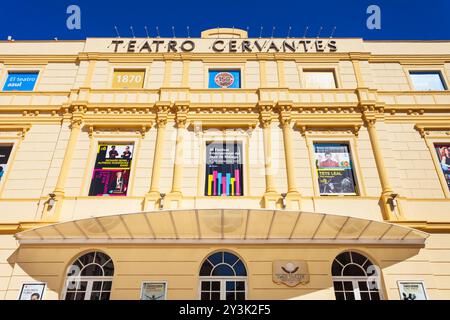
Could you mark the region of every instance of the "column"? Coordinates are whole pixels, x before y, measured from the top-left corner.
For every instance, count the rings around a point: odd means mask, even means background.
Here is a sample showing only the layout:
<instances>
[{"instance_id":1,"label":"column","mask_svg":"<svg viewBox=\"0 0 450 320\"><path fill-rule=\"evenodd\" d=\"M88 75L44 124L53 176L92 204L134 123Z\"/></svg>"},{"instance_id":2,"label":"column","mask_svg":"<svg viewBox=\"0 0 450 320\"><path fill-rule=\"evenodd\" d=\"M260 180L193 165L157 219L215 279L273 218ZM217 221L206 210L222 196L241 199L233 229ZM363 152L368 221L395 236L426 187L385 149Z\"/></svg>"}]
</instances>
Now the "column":
<instances>
[{"instance_id":1,"label":"column","mask_svg":"<svg viewBox=\"0 0 450 320\"><path fill-rule=\"evenodd\" d=\"M288 193L298 193L295 180L296 180L295 170L294 165L292 147L292 139L291 116L291 107L289 104L281 105L279 103L280 107L280 123L282 128L283 136L284 147L286 166L286 170L288 186Z\"/></svg>"},{"instance_id":2,"label":"column","mask_svg":"<svg viewBox=\"0 0 450 320\"><path fill-rule=\"evenodd\" d=\"M160 178L160 171L161 167L162 155L164 145L165 131L167 122L168 112L170 107L170 102L157 103L157 113L156 118L157 134L154 153L152 175L151 180L150 191L146 194L143 207L144 211L147 207L151 208L155 208L160 198L159 184Z\"/></svg>"},{"instance_id":3,"label":"column","mask_svg":"<svg viewBox=\"0 0 450 320\"><path fill-rule=\"evenodd\" d=\"M291 120L292 102L280 102L278 103L280 115L280 124L282 128L284 149L285 155L286 171L288 188L286 196L285 203L286 209L300 209L301 201L301 196L297 189L296 182L296 177L294 163L294 157L292 149L292 135Z\"/></svg>"},{"instance_id":4,"label":"column","mask_svg":"<svg viewBox=\"0 0 450 320\"><path fill-rule=\"evenodd\" d=\"M360 67L360 60L365 58L358 53L352 54L350 56L357 82L357 90L356 88L359 104L364 109L362 116L369 135L369 137L373 152L382 190L380 201L383 213L383 218L386 220L399 220L395 213L395 208L392 207L390 203L391 194L395 193L390 185L388 176L383 157L382 151L380 147L377 133L375 125L376 121L376 99L367 87L365 86ZM400 209L399 212L401 214Z\"/></svg>"},{"instance_id":5,"label":"column","mask_svg":"<svg viewBox=\"0 0 450 320\"><path fill-rule=\"evenodd\" d=\"M189 74L190 60L183 60L182 65L183 63L182 80L181 87L188 87L189 85Z\"/></svg>"},{"instance_id":6,"label":"column","mask_svg":"<svg viewBox=\"0 0 450 320\"><path fill-rule=\"evenodd\" d=\"M284 61L282 60L277 60L277 65L278 83L278 87L284 88L286 86L285 79L284 65Z\"/></svg>"},{"instance_id":7,"label":"column","mask_svg":"<svg viewBox=\"0 0 450 320\"><path fill-rule=\"evenodd\" d=\"M73 155L75 151L76 146L81 128L83 118L84 110L83 106L75 106L72 112L72 116L70 120L70 126L71 130L64 157L61 167L57 182L54 190L54 194L55 204L53 209L47 205L44 206L44 210L42 218L46 220L58 221L60 216L61 211L65 193L65 187L66 181L68 176Z\"/></svg>"},{"instance_id":8,"label":"column","mask_svg":"<svg viewBox=\"0 0 450 320\"><path fill-rule=\"evenodd\" d=\"M183 142L189 107L188 103L184 104L177 103L176 110L176 120L177 132L175 154L173 177L171 192L165 197L167 198L166 202L170 208L177 208L181 207L182 195L182 181L184 161L183 152L184 147Z\"/></svg>"},{"instance_id":9,"label":"column","mask_svg":"<svg viewBox=\"0 0 450 320\"><path fill-rule=\"evenodd\" d=\"M263 198L263 208L273 208L275 209L280 198L276 191L273 178L272 161L271 134L271 129L270 129L272 117L273 102L263 103L265 102L259 104L260 117L260 121L263 131L264 157L265 173L266 189Z\"/></svg>"},{"instance_id":10,"label":"column","mask_svg":"<svg viewBox=\"0 0 450 320\"><path fill-rule=\"evenodd\" d=\"M380 198L383 206L384 212L383 218L386 220L397 220L395 213L395 209L391 207L390 200L390 196L394 193L390 185L388 176L379 142L375 125L376 120L374 116L370 117L367 113L364 113L363 116L367 129L373 152L382 190L382 193Z\"/></svg>"}]
</instances>

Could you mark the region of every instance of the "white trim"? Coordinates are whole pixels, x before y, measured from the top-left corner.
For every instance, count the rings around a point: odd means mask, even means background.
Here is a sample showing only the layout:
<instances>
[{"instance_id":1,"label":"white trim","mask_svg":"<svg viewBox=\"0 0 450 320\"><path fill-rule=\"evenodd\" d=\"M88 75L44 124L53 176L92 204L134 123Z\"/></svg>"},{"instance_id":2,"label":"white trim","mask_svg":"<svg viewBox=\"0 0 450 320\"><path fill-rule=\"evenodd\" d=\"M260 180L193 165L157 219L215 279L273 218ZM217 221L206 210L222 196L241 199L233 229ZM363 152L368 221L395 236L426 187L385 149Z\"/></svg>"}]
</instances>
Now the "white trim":
<instances>
[{"instance_id":1,"label":"white trim","mask_svg":"<svg viewBox=\"0 0 450 320\"><path fill-rule=\"evenodd\" d=\"M81 276L77 277L74 279L68 279L67 276L65 278L63 291L62 294L62 300L66 300L67 291L67 287L68 281L84 282L88 282L87 283L84 300L91 300L90 298L92 293L92 289L93 283L97 281L104 282L110 281L111 283L111 289L108 291L111 295L112 289L113 276ZM103 293L103 290L100 291Z\"/></svg>"},{"instance_id":2,"label":"white trim","mask_svg":"<svg viewBox=\"0 0 450 320\"><path fill-rule=\"evenodd\" d=\"M366 276L368 277L362 276L357 277L347 276L334 276L332 277L333 285L333 290L334 294L336 291L334 288L334 281L338 281L342 282L346 281L348 282L352 282L353 291L355 298L355 300L361 300L361 298L359 286L359 281L363 281L367 282L372 281L372 276ZM381 280L379 274L376 278L377 286L378 286L377 291L381 300L384 300ZM348 292L350 291L344 289L338 292ZM369 291L373 291L375 290L371 290L369 287Z\"/></svg>"},{"instance_id":3,"label":"white trim","mask_svg":"<svg viewBox=\"0 0 450 320\"><path fill-rule=\"evenodd\" d=\"M202 291L201 289L201 285L203 281L215 281L220 282L220 301L222 301L226 300L226 281L244 281L245 299L246 301L248 299L247 295L248 291L248 283L247 285L248 276L228 276L230 277L220 276L217 277L213 276L200 276L199 278L198 289L198 300L201 300L201 295ZM210 293L213 290L209 290ZM233 291L236 292L236 290ZM205 301L207 300L202 300Z\"/></svg>"}]
</instances>

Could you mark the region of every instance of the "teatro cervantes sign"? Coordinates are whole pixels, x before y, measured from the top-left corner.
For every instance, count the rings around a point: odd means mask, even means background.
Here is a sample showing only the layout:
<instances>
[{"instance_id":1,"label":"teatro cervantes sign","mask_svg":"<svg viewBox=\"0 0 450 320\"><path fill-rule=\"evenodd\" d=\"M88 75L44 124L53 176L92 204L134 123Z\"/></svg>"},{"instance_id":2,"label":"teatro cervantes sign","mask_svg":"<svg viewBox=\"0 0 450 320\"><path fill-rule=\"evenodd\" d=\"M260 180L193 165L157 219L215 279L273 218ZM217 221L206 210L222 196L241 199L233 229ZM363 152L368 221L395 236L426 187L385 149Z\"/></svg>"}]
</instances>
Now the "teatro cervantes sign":
<instances>
[{"instance_id":1,"label":"teatro cervantes sign","mask_svg":"<svg viewBox=\"0 0 450 320\"><path fill-rule=\"evenodd\" d=\"M167 39L157 38L155 39L113 39L107 47L115 53L177 53L190 52L205 53L209 52L216 53L309 53L337 52L337 42L333 39L295 39L291 38L281 39L208 39Z\"/></svg>"}]
</instances>

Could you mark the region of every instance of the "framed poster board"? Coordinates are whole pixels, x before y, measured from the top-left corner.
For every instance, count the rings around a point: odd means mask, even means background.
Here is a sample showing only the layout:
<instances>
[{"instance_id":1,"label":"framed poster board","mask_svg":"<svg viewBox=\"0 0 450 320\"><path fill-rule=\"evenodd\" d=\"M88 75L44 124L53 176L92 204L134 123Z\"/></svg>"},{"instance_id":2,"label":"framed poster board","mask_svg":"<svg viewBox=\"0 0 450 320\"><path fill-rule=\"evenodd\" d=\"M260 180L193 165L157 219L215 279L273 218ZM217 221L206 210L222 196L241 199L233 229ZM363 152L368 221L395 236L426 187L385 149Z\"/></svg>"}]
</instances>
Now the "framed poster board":
<instances>
[{"instance_id":1,"label":"framed poster board","mask_svg":"<svg viewBox=\"0 0 450 320\"><path fill-rule=\"evenodd\" d=\"M243 149L242 142L234 141L210 141L206 143L206 156L205 181L204 196L243 196Z\"/></svg>"},{"instance_id":2,"label":"framed poster board","mask_svg":"<svg viewBox=\"0 0 450 320\"><path fill-rule=\"evenodd\" d=\"M442 172L444 176L446 182L449 189L450 191L450 143L446 143L448 144L436 144L434 145Z\"/></svg>"},{"instance_id":3,"label":"framed poster board","mask_svg":"<svg viewBox=\"0 0 450 320\"><path fill-rule=\"evenodd\" d=\"M142 284L141 291L140 300L166 300L167 292L167 282L165 281L143 281Z\"/></svg>"},{"instance_id":4,"label":"framed poster board","mask_svg":"<svg viewBox=\"0 0 450 320\"><path fill-rule=\"evenodd\" d=\"M7 168L7 164L12 151L13 145L0 145L0 180L1 182L2 178L6 172Z\"/></svg>"},{"instance_id":5,"label":"framed poster board","mask_svg":"<svg viewBox=\"0 0 450 320\"><path fill-rule=\"evenodd\" d=\"M338 194L343 195L357 195L356 179L355 178L349 145L345 143L314 143L314 150L316 167L320 191L320 195L334 195Z\"/></svg>"},{"instance_id":6,"label":"framed poster board","mask_svg":"<svg viewBox=\"0 0 450 320\"><path fill-rule=\"evenodd\" d=\"M96 160L91 180L91 184L89 192L89 196L126 196L127 194L134 148L134 144L132 143L124 144L100 143L98 147Z\"/></svg>"},{"instance_id":7,"label":"framed poster board","mask_svg":"<svg viewBox=\"0 0 450 320\"><path fill-rule=\"evenodd\" d=\"M22 286L18 299L19 300L42 300L44 292L46 287L46 283L41 283L35 282L37 283L23 283Z\"/></svg>"},{"instance_id":8,"label":"framed poster board","mask_svg":"<svg viewBox=\"0 0 450 320\"><path fill-rule=\"evenodd\" d=\"M424 282L422 281L398 281L398 284L400 295L401 300L428 300L425 288Z\"/></svg>"}]
</instances>

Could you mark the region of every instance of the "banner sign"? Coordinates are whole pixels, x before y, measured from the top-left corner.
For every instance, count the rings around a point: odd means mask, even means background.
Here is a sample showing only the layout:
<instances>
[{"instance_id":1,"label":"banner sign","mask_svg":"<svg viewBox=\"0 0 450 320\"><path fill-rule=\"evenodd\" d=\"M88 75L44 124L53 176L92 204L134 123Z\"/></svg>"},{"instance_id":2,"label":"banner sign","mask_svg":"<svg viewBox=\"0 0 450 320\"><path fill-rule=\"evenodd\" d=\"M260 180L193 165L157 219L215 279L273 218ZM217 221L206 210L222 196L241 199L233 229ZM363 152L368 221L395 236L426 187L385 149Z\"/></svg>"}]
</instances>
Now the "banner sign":
<instances>
[{"instance_id":1,"label":"banner sign","mask_svg":"<svg viewBox=\"0 0 450 320\"><path fill-rule=\"evenodd\" d=\"M127 192L134 146L131 144L100 144L98 147L97 156L93 172L89 196L126 196Z\"/></svg>"},{"instance_id":2,"label":"banner sign","mask_svg":"<svg viewBox=\"0 0 450 320\"><path fill-rule=\"evenodd\" d=\"M0 145L0 182L3 176L6 172L8 160L10 156L13 146L11 145L8 146Z\"/></svg>"},{"instance_id":3,"label":"banner sign","mask_svg":"<svg viewBox=\"0 0 450 320\"><path fill-rule=\"evenodd\" d=\"M351 158L348 145L346 144L314 144L315 158L319 184L320 194L339 194L356 195L356 188Z\"/></svg>"},{"instance_id":4,"label":"banner sign","mask_svg":"<svg viewBox=\"0 0 450 320\"><path fill-rule=\"evenodd\" d=\"M440 165L441 168L444 175L445 180L450 191L450 144L438 144L440 145L435 145L435 148Z\"/></svg>"},{"instance_id":5,"label":"banner sign","mask_svg":"<svg viewBox=\"0 0 450 320\"><path fill-rule=\"evenodd\" d=\"M240 79L240 70L209 70L209 83L208 88L241 88Z\"/></svg>"},{"instance_id":6,"label":"banner sign","mask_svg":"<svg viewBox=\"0 0 450 320\"><path fill-rule=\"evenodd\" d=\"M38 72L23 72L25 73L17 72L9 72L6 81L3 87L3 91L31 91L33 90L38 77Z\"/></svg>"},{"instance_id":7,"label":"banner sign","mask_svg":"<svg viewBox=\"0 0 450 320\"><path fill-rule=\"evenodd\" d=\"M243 196L243 177L242 146L242 142L230 142L224 141L222 142L207 142L206 147L206 164L205 195L210 196Z\"/></svg>"}]
</instances>

